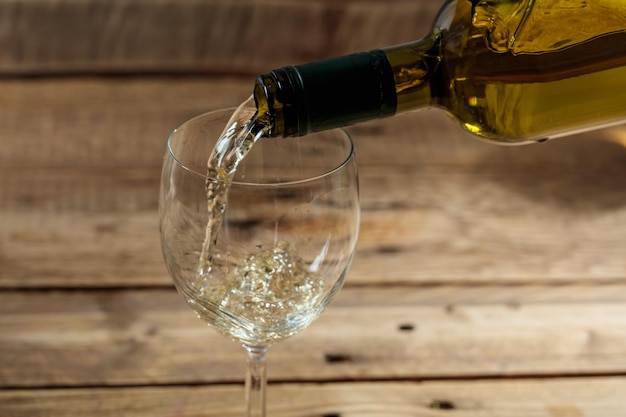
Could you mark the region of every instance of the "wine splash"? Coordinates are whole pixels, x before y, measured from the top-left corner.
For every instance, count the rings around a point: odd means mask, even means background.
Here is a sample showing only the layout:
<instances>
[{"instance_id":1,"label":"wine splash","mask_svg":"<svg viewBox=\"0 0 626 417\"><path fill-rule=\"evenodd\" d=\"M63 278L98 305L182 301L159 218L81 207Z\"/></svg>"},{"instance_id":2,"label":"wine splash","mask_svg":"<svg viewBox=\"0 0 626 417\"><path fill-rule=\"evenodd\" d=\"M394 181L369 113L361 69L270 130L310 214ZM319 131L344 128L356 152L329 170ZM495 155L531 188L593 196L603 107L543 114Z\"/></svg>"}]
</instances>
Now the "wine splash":
<instances>
[{"instance_id":1,"label":"wine splash","mask_svg":"<svg viewBox=\"0 0 626 417\"><path fill-rule=\"evenodd\" d=\"M206 189L208 219L198 267L199 285L193 301L203 306L197 312L199 316L217 330L236 339L265 344L287 337L299 331L318 315L315 307L324 292L324 280L320 275L312 271L287 242L280 242L270 249L259 248L256 252L243 255L227 273L227 277L222 277L218 280L211 279L215 251L228 203L228 192L238 167L257 141L266 135L269 124L259 115L252 97L236 109L208 159Z\"/></svg>"},{"instance_id":2,"label":"wine splash","mask_svg":"<svg viewBox=\"0 0 626 417\"><path fill-rule=\"evenodd\" d=\"M207 288L200 300L194 300L201 305L195 308L197 316L224 335L251 345L267 345L295 334L308 325L320 312L319 302L324 292L324 282L320 275L312 271L287 242L280 242L275 247L248 254L238 261L236 266L216 284Z\"/></svg>"},{"instance_id":3,"label":"wine splash","mask_svg":"<svg viewBox=\"0 0 626 417\"><path fill-rule=\"evenodd\" d=\"M212 265L212 258L211 249L216 244L227 203L227 196L229 187L234 177L238 165L245 157L257 140L264 136L264 124L261 119L256 117L256 108L252 97L239 106L235 111L228 122L224 131L218 140L207 162L207 171L206 190L208 206L208 220L205 237L201 251L198 271L200 276L204 278L210 276Z\"/></svg>"}]
</instances>

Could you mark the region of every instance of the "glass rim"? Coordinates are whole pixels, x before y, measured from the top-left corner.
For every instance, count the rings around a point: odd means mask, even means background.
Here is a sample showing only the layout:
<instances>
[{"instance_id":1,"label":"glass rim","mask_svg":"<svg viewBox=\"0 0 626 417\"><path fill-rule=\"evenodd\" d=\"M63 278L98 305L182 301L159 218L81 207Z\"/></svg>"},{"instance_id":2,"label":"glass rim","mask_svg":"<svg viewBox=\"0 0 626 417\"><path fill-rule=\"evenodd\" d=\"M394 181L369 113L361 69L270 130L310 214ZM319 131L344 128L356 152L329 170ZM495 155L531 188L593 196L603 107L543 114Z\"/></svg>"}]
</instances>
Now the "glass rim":
<instances>
[{"instance_id":1,"label":"glass rim","mask_svg":"<svg viewBox=\"0 0 626 417\"><path fill-rule=\"evenodd\" d=\"M355 152L355 147L351 135L343 128L333 128L326 131L339 131L348 142L349 148L347 155L340 163L320 174L301 179L268 183L240 181L233 180L230 185L257 187L276 187L289 186L311 182L327 177L337 172L343 168L354 158ZM230 107L228 108L220 108L197 115L183 122L170 133L167 140L167 152L177 164L185 170L206 180L217 182L224 182L223 180L209 177L204 173L199 172L186 164L177 156L172 147L172 143L176 134L181 128L195 120L213 115L229 112L234 112L237 107ZM308 135L297 137L302 139ZM317 132L311 132L309 135L315 134ZM285 140L290 140L290 138L285 138Z\"/></svg>"}]
</instances>

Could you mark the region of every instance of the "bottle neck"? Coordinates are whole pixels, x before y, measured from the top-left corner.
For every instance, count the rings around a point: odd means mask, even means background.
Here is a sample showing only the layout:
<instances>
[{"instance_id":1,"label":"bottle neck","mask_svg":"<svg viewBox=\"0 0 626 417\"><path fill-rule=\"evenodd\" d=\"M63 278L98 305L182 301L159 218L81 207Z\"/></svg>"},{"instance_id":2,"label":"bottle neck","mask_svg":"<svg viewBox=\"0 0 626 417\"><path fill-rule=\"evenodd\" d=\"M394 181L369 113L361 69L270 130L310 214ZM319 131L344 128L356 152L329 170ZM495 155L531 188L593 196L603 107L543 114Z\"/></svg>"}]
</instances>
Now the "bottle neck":
<instances>
[{"instance_id":1,"label":"bottle neck","mask_svg":"<svg viewBox=\"0 0 626 417\"><path fill-rule=\"evenodd\" d=\"M266 124L270 126L269 136L301 136L311 132L340 127L372 119L394 115L397 107L395 80L390 63L382 49L319 61L297 66L290 66L276 69L259 77L255 85L254 96L257 107L258 117L264 117Z\"/></svg>"},{"instance_id":2,"label":"bottle neck","mask_svg":"<svg viewBox=\"0 0 626 417\"><path fill-rule=\"evenodd\" d=\"M437 89L437 83L442 81L440 75L442 56L442 32L436 29L426 38L406 44L389 47L384 49L387 58L393 72L397 104L396 113L402 113L438 104L441 94L445 95L445 89Z\"/></svg>"}]
</instances>

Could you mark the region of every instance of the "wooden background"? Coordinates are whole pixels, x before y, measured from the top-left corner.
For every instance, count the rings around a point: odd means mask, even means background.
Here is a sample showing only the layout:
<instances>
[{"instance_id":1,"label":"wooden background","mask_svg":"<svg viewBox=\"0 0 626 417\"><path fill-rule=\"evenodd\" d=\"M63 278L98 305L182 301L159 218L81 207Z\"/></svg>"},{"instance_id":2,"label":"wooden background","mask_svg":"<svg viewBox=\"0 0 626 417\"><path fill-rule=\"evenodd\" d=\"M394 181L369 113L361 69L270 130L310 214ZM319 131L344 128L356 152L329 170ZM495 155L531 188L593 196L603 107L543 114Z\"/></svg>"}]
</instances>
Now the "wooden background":
<instances>
[{"instance_id":1,"label":"wooden background","mask_svg":"<svg viewBox=\"0 0 626 417\"><path fill-rule=\"evenodd\" d=\"M193 115L242 102L250 93L256 75L273 67L409 41L425 34L442 1L420 0L146 0L0 0L0 417L51 416L243 416L244 351L203 325L175 292L162 262L157 225L157 206L160 166L168 132ZM346 285L328 311L305 332L273 347L269 353L269 416L312 417L392 416L529 417L618 417L626 414L626 130L618 127L526 147L496 147L471 138L439 111L430 110L352 127L360 168L363 216L358 254Z\"/></svg>"}]
</instances>

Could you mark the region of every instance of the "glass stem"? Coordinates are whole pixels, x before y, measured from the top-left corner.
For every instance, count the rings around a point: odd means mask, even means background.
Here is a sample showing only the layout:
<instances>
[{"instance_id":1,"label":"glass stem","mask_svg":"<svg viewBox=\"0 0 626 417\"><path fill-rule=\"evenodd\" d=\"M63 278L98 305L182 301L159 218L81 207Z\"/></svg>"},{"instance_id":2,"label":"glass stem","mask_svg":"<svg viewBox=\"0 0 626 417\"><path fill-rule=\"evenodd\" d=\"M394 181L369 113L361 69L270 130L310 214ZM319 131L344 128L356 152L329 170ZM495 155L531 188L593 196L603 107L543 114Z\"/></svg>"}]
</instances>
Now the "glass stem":
<instances>
[{"instance_id":1,"label":"glass stem","mask_svg":"<svg viewBox=\"0 0 626 417\"><path fill-rule=\"evenodd\" d=\"M247 411L247 417L265 417L266 413L266 387L267 383L266 370L266 355L267 347L251 346L243 345L247 352L247 370L245 384Z\"/></svg>"}]
</instances>

